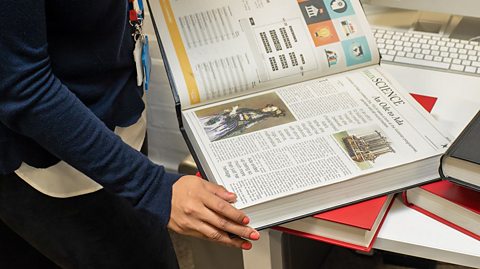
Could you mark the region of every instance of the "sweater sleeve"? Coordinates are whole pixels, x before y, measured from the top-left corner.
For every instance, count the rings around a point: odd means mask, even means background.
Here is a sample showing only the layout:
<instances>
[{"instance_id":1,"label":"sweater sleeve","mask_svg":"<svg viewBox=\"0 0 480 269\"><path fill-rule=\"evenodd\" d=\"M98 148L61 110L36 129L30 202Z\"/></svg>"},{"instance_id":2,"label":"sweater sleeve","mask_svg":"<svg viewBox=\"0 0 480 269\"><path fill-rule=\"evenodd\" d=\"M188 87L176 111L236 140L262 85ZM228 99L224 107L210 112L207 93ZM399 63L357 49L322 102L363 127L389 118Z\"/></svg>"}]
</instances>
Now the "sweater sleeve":
<instances>
[{"instance_id":1,"label":"sweater sleeve","mask_svg":"<svg viewBox=\"0 0 480 269\"><path fill-rule=\"evenodd\" d=\"M99 183L106 189L127 199L137 208L156 215L165 226L169 220L171 204L171 192L172 186L179 176L167 173L163 167L155 164L146 157L126 144L110 130L58 79L52 71L47 47L45 11L45 0L4 0L0 12L0 121L14 132L31 138L44 148Z\"/></svg>"}]
</instances>

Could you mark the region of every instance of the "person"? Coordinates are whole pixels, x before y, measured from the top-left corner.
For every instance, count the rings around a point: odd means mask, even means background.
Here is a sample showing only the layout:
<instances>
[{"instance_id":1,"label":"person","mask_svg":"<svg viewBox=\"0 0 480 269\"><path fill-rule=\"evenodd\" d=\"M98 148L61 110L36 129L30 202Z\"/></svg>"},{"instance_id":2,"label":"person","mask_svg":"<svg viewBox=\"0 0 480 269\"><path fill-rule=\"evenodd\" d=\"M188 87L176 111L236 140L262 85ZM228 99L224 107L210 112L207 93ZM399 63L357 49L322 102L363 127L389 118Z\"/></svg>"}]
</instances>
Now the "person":
<instances>
[{"instance_id":1,"label":"person","mask_svg":"<svg viewBox=\"0 0 480 269\"><path fill-rule=\"evenodd\" d=\"M222 112L214 115L200 117L199 119L203 126L210 140L215 141L225 138L230 137L244 133L249 128L269 118L276 118L287 115L283 110L272 104L266 104L262 109L243 108L239 108L239 106L234 106L230 109L226 109Z\"/></svg>"},{"instance_id":2,"label":"person","mask_svg":"<svg viewBox=\"0 0 480 269\"><path fill-rule=\"evenodd\" d=\"M237 197L223 188L194 176L183 176L167 172L164 167L153 163L139 151L145 144L145 118L144 89L137 84L137 71L132 54L134 47L132 20L128 18L132 0L77 1L55 0L3 0L0 13L0 213L1 232L13 232L25 241L35 249L17 251L22 264L28 262L27 253L40 253L61 268L179 268L168 232L168 228L178 233L205 238L227 245L245 249L251 248L250 240L259 239L259 233L248 225L249 219L244 213L231 205ZM0 257L0 268L16 268L2 264L14 264L2 251ZM4 236L0 235L3 250L18 245L3 241ZM32 263L28 268L40 268Z\"/></svg>"}]
</instances>

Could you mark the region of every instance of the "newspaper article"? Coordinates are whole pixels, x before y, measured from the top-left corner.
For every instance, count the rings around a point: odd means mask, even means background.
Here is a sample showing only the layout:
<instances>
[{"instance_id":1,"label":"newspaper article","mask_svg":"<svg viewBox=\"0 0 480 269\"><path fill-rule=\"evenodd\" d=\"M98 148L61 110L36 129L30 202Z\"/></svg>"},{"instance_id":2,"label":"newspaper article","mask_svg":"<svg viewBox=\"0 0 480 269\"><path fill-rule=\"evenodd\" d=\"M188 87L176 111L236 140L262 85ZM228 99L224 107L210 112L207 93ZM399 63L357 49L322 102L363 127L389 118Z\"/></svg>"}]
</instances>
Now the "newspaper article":
<instances>
[{"instance_id":1,"label":"newspaper article","mask_svg":"<svg viewBox=\"0 0 480 269\"><path fill-rule=\"evenodd\" d=\"M365 16L358 0L219 0L215 1L197 0L157 0L151 2L154 15L182 105L186 107L209 100L238 95L246 91L276 88L280 86L378 63L379 55Z\"/></svg>"},{"instance_id":2,"label":"newspaper article","mask_svg":"<svg viewBox=\"0 0 480 269\"><path fill-rule=\"evenodd\" d=\"M381 73L381 68L367 68L323 79L317 79L265 92L184 111L184 116L200 145L201 150L215 178L229 190L238 194L239 200L235 206L242 208L253 204L348 179L360 175L425 158L443 152L450 142L450 138L440 130L415 100L402 91L387 77Z\"/></svg>"}]
</instances>

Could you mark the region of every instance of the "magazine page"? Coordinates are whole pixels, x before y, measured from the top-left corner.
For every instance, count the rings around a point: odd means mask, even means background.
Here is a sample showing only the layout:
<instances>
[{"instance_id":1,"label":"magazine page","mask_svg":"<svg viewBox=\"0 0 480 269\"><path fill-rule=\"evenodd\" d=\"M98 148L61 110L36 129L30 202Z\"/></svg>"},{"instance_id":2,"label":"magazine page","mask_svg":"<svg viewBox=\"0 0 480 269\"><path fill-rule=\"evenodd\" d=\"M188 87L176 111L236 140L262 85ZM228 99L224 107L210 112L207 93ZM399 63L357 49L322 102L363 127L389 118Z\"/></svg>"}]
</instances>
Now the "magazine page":
<instances>
[{"instance_id":1,"label":"magazine page","mask_svg":"<svg viewBox=\"0 0 480 269\"><path fill-rule=\"evenodd\" d=\"M365 66L379 63L378 51L359 0L218 0L214 1L200 0L151 0L150 5L173 76L175 85L183 107L243 94L248 91L259 91Z\"/></svg>"},{"instance_id":2,"label":"magazine page","mask_svg":"<svg viewBox=\"0 0 480 269\"><path fill-rule=\"evenodd\" d=\"M184 120L196 139L211 174L206 176L214 179L229 190L238 194L239 200L236 206L242 208L265 201L349 179L358 176L442 154L450 144L451 138L436 126L436 122L409 94L402 91L400 87L381 72L381 67L363 69L254 94L248 96L184 111Z\"/></svg>"}]
</instances>

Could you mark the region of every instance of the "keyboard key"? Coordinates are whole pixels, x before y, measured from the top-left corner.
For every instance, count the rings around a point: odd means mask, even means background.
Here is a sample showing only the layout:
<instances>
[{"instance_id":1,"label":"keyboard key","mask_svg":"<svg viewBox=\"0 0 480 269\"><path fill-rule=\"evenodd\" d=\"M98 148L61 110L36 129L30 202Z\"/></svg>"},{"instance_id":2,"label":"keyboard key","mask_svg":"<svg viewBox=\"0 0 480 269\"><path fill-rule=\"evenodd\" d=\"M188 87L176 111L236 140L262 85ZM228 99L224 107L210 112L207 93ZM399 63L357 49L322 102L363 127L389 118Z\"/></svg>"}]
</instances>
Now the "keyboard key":
<instances>
[{"instance_id":1,"label":"keyboard key","mask_svg":"<svg viewBox=\"0 0 480 269\"><path fill-rule=\"evenodd\" d=\"M461 49L465 48L464 47L464 44L460 43L455 44L455 47Z\"/></svg>"},{"instance_id":2,"label":"keyboard key","mask_svg":"<svg viewBox=\"0 0 480 269\"><path fill-rule=\"evenodd\" d=\"M391 55L385 54L383 54L382 57L382 61L386 61L390 62L394 60L393 59L396 57Z\"/></svg>"},{"instance_id":3,"label":"keyboard key","mask_svg":"<svg viewBox=\"0 0 480 269\"><path fill-rule=\"evenodd\" d=\"M462 65L469 66L473 63L472 62L468 60L463 60L462 63Z\"/></svg>"},{"instance_id":4,"label":"keyboard key","mask_svg":"<svg viewBox=\"0 0 480 269\"><path fill-rule=\"evenodd\" d=\"M452 63L455 64L460 65L462 61L459 59L453 59Z\"/></svg>"},{"instance_id":5,"label":"keyboard key","mask_svg":"<svg viewBox=\"0 0 480 269\"><path fill-rule=\"evenodd\" d=\"M451 47L451 49L450 47L448 51L452 53L457 53L458 51L458 49L454 47Z\"/></svg>"},{"instance_id":6,"label":"keyboard key","mask_svg":"<svg viewBox=\"0 0 480 269\"><path fill-rule=\"evenodd\" d=\"M448 64L452 63L452 58L443 58L443 60L442 61L446 63L450 63ZM437 61L436 58L437 58L436 56L434 60Z\"/></svg>"},{"instance_id":7,"label":"keyboard key","mask_svg":"<svg viewBox=\"0 0 480 269\"><path fill-rule=\"evenodd\" d=\"M385 48L388 50L393 50L394 49L394 45L392 44L388 44L388 46L387 44Z\"/></svg>"},{"instance_id":8,"label":"keyboard key","mask_svg":"<svg viewBox=\"0 0 480 269\"><path fill-rule=\"evenodd\" d=\"M460 54L458 58L462 60L464 60L468 59L468 56L463 54Z\"/></svg>"},{"instance_id":9,"label":"keyboard key","mask_svg":"<svg viewBox=\"0 0 480 269\"><path fill-rule=\"evenodd\" d=\"M394 56L386 54L383 54L382 57L382 61L392 61L394 60Z\"/></svg>"},{"instance_id":10,"label":"keyboard key","mask_svg":"<svg viewBox=\"0 0 480 269\"><path fill-rule=\"evenodd\" d=\"M437 41L435 40L429 40L428 43L430 45L436 45Z\"/></svg>"},{"instance_id":11,"label":"keyboard key","mask_svg":"<svg viewBox=\"0 0 480 269\"><path fill-rule=\"evenodd\" d=\"M467 50L465 49L460 49L458 52L458 53L463 54L467 54Z\"/></svg>"},{"instance_id":12,"label":"keyboard key","mask_svg":"<svg viewBox=\"0 0 480 269\"><path fill-rule=\"evenodd\" d=\"M478 56L470 56L469 55L468 60L473 61L477 61L478 60Z\"/></svg>"},{"instance_id":13,"label":"keyboard key","mask_svg":"<svg viewBox=\"0 0 480 269\"><path fill-rule=\"evenodd\" d=\"M469 50L467 54L471 56L476 56L477 55L477 51L473 50Z\"/></svg>"},{"instance_id":14,"label":"keyboard key","mask_svg":"<svg viewBox=\"0 0 480 269\"><path fill-rule=\"evenodd\" d=\"M464 66L455 64L452 64L450 67L451 70L460 71L464 71Z\"/></svg>"},{"instance_id":15,"label":"keyboard key","mask_svg":"<svg viewBox=\"0 0 480 269\"><path fill-rule=\"evenodd\" d=\"M386 54L387 52L387 50L382 48L383 49L379 49L380 54Z\"/></svg>"},{"instance_id":16,"label":"keyboard key","mask_svg":"<svg viewBox=\"0 0 480 269\"><path fill-rule=\"evenodd\" d=\"M450 65L446 63L440 62L429 61L420 59L413 59L405 57L396 57L396 62L407 64L417 65L424 66L432 67L433 68L448 69Z\"/></svg>"},{"instance_id":17,"label":"keyboard key","mask_svg":"<svg viewBox=\"0 0 480 269\"><path fill-rule=\"evenodd\" d=\"M422 44L421 47L423 49L430 49L431 46L428 44Z\"/></svg>"},{"instance_id":18,"label":"keyboard key","mask_svg":"<svg viewBox=\"0 0 480 269\"><path fill-rule=\"evenodd\" d=\"M396 55L396 51L394 50L390 50L386 53L389 55L395 56Z\"/></svg>"},{"instance_id":19,"label":"keyboard key","mask_svg":"<svg viewBox=\"0 0 480 269\"><path fill-rule=\"evenodd\" d=\"M402 57L406 55L406 52L402 51L398 51L397 54L397 56L402 56Z\"/></svg>"},{"instance_id":20,"label":"keyboard key","mask_svg":"<svg viewBox=\"0 0 480 269\"><path fill-rule=\"evenodd\" d=\"M378 48L385 48L385 44L383 43L378 43L377 47L378 45Z\"/></svg>"},{"instance_id":21,"label":"keyboard key","mask_svg":"<svg viewBox=\"0 0 480 269\"><path fill-rule=\"evenodd\" d=\"M422 51L422 55L423 54L427 55L431 53L431 50L427 49L423 49Z\"/></svg>"},{"instance_id":22,"label":"keyboard key","mask_svg":"<svg viewBox=\"0 0 480 269\"><path fill-rule=\"evenodd\" d=\"M472 62L472 66L479 67L480 67L480 62L476 61L474 62Z\"/></svg>"},{"instance_id":23,"label":"keyboard key","mask_svg":"<svg viewBox=\"0 0 480 269\"><path fill-rule=\"evenodd\" d=\"M414 58L415 54L410 52L406 54L406 57L409 58ZM397 58L399 58L398 56Z\"/></svg>"},{"instance_id":24,"label":"keyboard key","mask_svg":"<svg viewBox=\"0 0 480 269\"><path fill-rule=\"evenodd\" d=\"M412 47L405 47L404 46L403 51L408 52L412 52L413 48L412 50Z\"/></svg>"},{"instance_id":25,"label":"keyboard key","mask_svg":"<svg viewBox=\"0 0 480 269\"><path fill-rule=\"evenodd\" d=\"M431 48L432 51L437 51L441 48L437 45L432 45Z\"/></svg>"},{"instance_id":26,"label":"keyboard key","mask_svg":"<svg viewBox=\"0 0 480 269\"><path fill-rule=\"evenodd\" d=\"M414 48L412 52L415 53L421 53L421 49L419 48Z\"/></svg>"},{"instance_id":27,"label":"keyboard key","mask_svg":"<svg viewBox=\"0 0 480 269\"><path fill-rule=\"evenodd\" d=\"M440 51L443 52L448 52L449 48L447 47L440 47Z\"/></svg>"},{"instance_id":28,"label":"keyboard key","mask_svg":"<svg viewBox=\"0 0 480 269\"><path fill-rule=\"evenodd\" d=\"M474 73L478 70L477 69L476 67L467 66L465 69L465 72Z\"/></svg>"},{"instance_id":29,"label":"keyboard key","mask_svg":"<svg viewBox=\"0 0 480 269\"><path fill-rule=\"evenodd\" d=\"M459 58L459 54L457 53L450 53L450 56L448 57L455 58L453 59Z\"/></svg>"},{"instance_id":30,"label":"keyboard key","mask_svg":"<svg viewBox=\"0 0 480 269\"><path fill-rule=\"evenodd\" d=\"M415 54L415 59L424 59L424 55L422 54Z\"/></svg>"},{"instance_id":31,"label":"keyboard key","mask_svg":"<svg viewBox=\"0 0 480 269\"><path fill-rule=\"evenodd\" d=\"M473 50L474 46L470 44L466 44L468 45L465 45L465 49L469 50Z\"/></svg>"},{"instance_id":32,"label":"keyboard key","mask_svg":"<svg viewBox=\"0 0 480 269\"><path fill-rule=\"evenodd\" d=\"M447 52L442 52L441 51L440 56L445 57L449 57L450 54Z\"/></svg>"},{"instance_id":33,"label":"keyboard key","mask_svg":"<svg viewBox=\"0 0 480 269\"><path fill-rule=\"evenodd\" d=\"M419 43L422 44L427 44L428 40L424 38L420 39L419 38Z\"/></svg>"},{"instance_id":34,"label":"keyboard key","mask_svg":"<svg viewBox=\"0 0 480 269\"><path fill-rule=\"evenodd\" d=\"M439 41L436 43L440 46L446 46L446 41Z\"/></svg>"},{"instance_id":35,"label":"keyboard key","mask_svg":"<svg viewBox=\"0 0 480 269\"><path fill-rule=\"evenodd\" d=\"M435 58L431 55L426 55L424 59L427 60L431 61L432 60Z\"/></svg>"},{"instance_id":36,"label":"keyboard key","mask_svg":"<svg viewBox=\"0 0 480 269\"><path fill-rule=\"evenodd\" d=\"M451 42L447 42L446 45L446 47L455 47L455 43Z\"/></svg>"},{"instance_id":37,"label":"keyboard key","mask_svg":"<svg viewBox=\"0 0 480 269\"><path fill-rule=\"evenodd\" d=\"M394 44L394 40L390 39L386 39L386 42L384 43L388 44L392 44L393 45Z\"/></svg>"},{"instance_id":38,"label":"keyboard key","mask_svg":"<svg viewBox=\"0 0 480 269\"><path fill-rule=\"evenodd\" d=\"M439 56L440 54L440 52L436 50L433 50L431 54L434 56Z\"/></svg>"},{"instance_id":39,"label":"keyboard key","mask_svg":"<svg viewBox=\"0 0 480 269\"><path fill-rule=\"evenodd\" d=\"M409 41L409 37L407 36L403 36L400 40L405 42L408 41Z\"/></svg>"}]
</instances>

